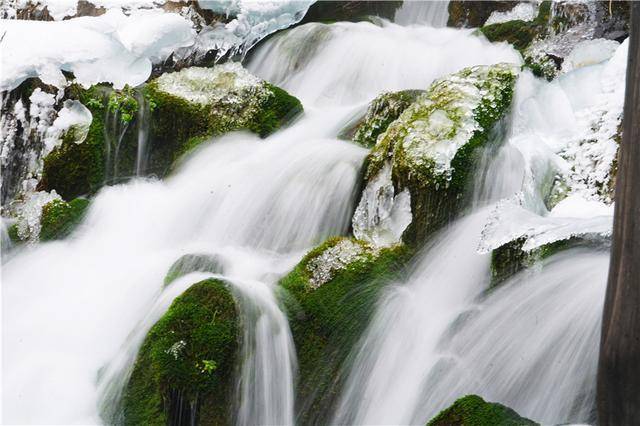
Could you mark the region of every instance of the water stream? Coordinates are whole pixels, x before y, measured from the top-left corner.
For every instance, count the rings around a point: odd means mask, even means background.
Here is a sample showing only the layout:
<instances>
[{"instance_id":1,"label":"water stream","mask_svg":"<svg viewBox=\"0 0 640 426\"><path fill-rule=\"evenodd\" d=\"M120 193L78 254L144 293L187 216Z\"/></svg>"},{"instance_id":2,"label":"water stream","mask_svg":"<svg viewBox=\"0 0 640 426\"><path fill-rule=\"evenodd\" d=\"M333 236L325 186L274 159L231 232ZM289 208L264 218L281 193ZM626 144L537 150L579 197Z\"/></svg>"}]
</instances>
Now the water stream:
<instances>
[{"instance_id":1,"label":"water stream","mask_svg":"<svg viewBox=\"0 0 640 426\"><path fill-rule=\"evenodd\" d=\"M356 23L308 24L275 35L255 52L248 67L253 73L291 92L302 100L306 112L294 124L264 140L242 132L215 139L199 148L165 181L141 178L103 189L93 200L86 220L69 239L28 247L2 264L4 390L4 420L9 423L92 424L118 419L117 403L145 334L175 297L206 274L190 274L162 290L163 277L174 260L187 253L214 254L223 262L224 278L234 290L244 322L236 420L238 424L293 424L296 355L285 315L279 308L273 291L278 279L292 269L305 252L328 237L348 233L358 194L361 168L367 150L336 138L344 126L364 111L367 102L384 90L426 88L435 78L471 65L522 61L507 44L491 44L468 31L437 27L444 17L424 25ZM489 256L476 253L481 230L490 210L485 204L515 191L513 185L504 185L505 169L517 173L521 154L504 147L484 165L486 178L473 212L441 232L420 254L408 282L391 285L355 357L356 361L334 421L341 423L422 423L458 395L473 391L509 404L536 419L588 419L588 390L580 401L578 385L589 378L579 368L593 364L593 351L581 351L593 342L607 256L585 252L552 259L538 275L517 277L487 297L482 297L488 281ZM541 367L550 365L576 372L568 383L557 383L557 370L551 370L526 387L516 385ZM136 174L144 174L147 133L139 133ZM557 326L547 331L530 327L540 318ZM555 388L561 403L536 397ZM110 145L116 160L121 127ZM108 126L121 126L116 117L106 117ZM140 109L138 121L148 120L146 107ZM573 298L578 287L586 290Z\"/></svg>"}]
</instances>

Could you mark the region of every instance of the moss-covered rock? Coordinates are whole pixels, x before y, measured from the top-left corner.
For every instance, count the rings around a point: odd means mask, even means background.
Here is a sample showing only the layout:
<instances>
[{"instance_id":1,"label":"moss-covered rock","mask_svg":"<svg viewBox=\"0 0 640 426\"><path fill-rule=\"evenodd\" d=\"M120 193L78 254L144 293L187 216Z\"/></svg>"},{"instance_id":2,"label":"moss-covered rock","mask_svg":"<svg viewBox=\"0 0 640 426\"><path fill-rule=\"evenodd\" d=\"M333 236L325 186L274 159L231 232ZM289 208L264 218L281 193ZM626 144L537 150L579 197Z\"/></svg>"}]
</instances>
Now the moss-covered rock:
<instances>
[{"instance_id":1,"label":"moss-covered rock","mask_svg":"<svg viewBox=\"0 0 640 426\"><path fill-rule=\"evenodd\" d=\"M403 90L405 91L383 93L375 98L368 106L365 116L354 125L342 133L345 137L362 146L368 148L375 146L378 136L385 132L390 123L397 119L402 112L417 99L420 94L424 92L419 90Z\"/></svg>"},{"instance_id":2,"label":"moss-covered rock","mask_svg":"<svg viewBox=\"0 0 640 426\"><path fill-rule=\"evenodd\" d=\"M40 235L40 240L45 241L63 238L70 234L83 218L90 203L88 199L77 198L68 203L62 200L54 200L47 204L42 209Z\"/></svg>"},{"instance_id":3,"label":"moss-covered rock","mask_svg":"<svg viewBox=\"0 0 640 426\"><path fill-rule=\"evenodd\" d=\"M370 16L375 16L391 20L393 20L396 10L402 5L402 1L393 0L357 1L336 1L328 0L313 3L309 8L299 25L311 22L319 22L330 23L342 21L358 22L366 19Z\"/></svg>"},{"instance_id":4,"label":"moss-covered rock","mask_svg":"<svg viewBox=\"0 0 640 426\"><path fill-rule=\"evenodd\" d=\"M234 384L234 369L238 351L239 329L237 308L231 293L225 284L216 280L205 280L192 286L174 301L168 310L149 332L138 354L133 371L124 393L124 423L128 425L156 425L179 424L220 425L229 424Z\"/></svg>"},{"instance_id":5,"label":"moss-covered rock","mask_svg":"<svg viewBox=\"0 0 640 426\"><path fill-rule=\"evenodd\" d=\"M223 266L221 261L218 256L210 254L187 254L182 256L172 264L167 273L164 280L164 285L166 286L182 276L194 272L204 272L222 274L223 272Z\"/></svg>"},{"instance_id":6,"label":"moss-covered rock","mask_svg":"<svg viewBox=\"0 0 640 426\"><path fill-rule=\"evenodd\" d=\"M405 242L411 245L424 241L426 236L457 214L474 168L476 150L487 142L490 130L510 107L518 68L509 64L496 65L471 67L438 80L399 116L378 139L376 145L368 156L365 180L368 184L374 181L378 173L382 173L385 165L391 163L393 185L396 195L408 188L410 197L412 220L402 237Z\"/></svg>"},{"instance_id":7,"label":"moss-covered rock","mask_svg":"<svg viewBox=\"0 0 640 426\"><path fill-rule=\"evenodd\" d=\"M494 288L518 272L531 267L537 263L561 251L571 248L581 246L588 246L597 247L602 244L598 241L594 241L579 237L574 237L560 240L545 244L532 250L527 251L522 249L527 239L523 237L511 241L502 245L491 252L491 279L490 288Z\"/></svg>"},{"instance_id":8,"label":"moss-covered rock","mask_svg":"<svg viewBox=\"0 0 640 426\"><path fill-rule=\"evenodd\" d=\"M549 32L549 22L551 5L551 1L543 1L539 7L538 14L533 21L514 20L485 26L479 30L492 42L505 41L511 44L518 50L522 52L529 46L536 37L543 37Z\"/></svg>"},{"instance_id":9,"label":"moss-covered rock","mask_svg":"<svg viewBox=\"0 0 640 426\"><path fill-rule=\"evenodd\" d=\"M77 143L72 132L65 135L63 142L44 158L43 175L37 189L45 191L55 190L67 201L85 195L93 194L106 184L122 182L138 172L164 177L175 160L194 148L209 137L235 130L249 130L264 138L303 110L300 102L285 91L251 75L240 64L230 63L209 68L189 68L178 72L163 74L143 87L114 90L108 85L97 85L87 89L74 85L67 89L67 98L78 100L90 110L93 119L84 142ZM144 170L136 170L139 130L148 124L148 150Z\"/></svg>"},{"instance_id":10,"label":"moss-covered rock","mask_svg":"<svg viewBox=\"0 0 640 426\"><path fill-rule=\"evenodd\" d=\"M98 85L86 90L75 85L68 89L68 96L73 99L77 99L91 111L92 121L84 141L77 144L73 136L65 135L62 144L53 149L44 159L43 174L38 186L38 190L49 191L54 190L64 199L69 201L81 196L93 194L104 185L106 156L105 151L105 127L104 119L109 87Z\"/></svg>"},{"instance_id":11,"label":"moss-covered rock","mask_svg":"<svg viewBox=\"0 0 640 426\"><path fill-rule=\"evenodd\" d=\"M468 395L455 401L454 404L440 412L439 414L427 423L427 426L533 426L538 424L533 421L521 416L513 410L501 404L487 402L477 395Z\"/></svg>"},{"instance_id":12,"label":"moss-covered rock","mask_svg":"<svg viewBox=\"0 0 640 426\"><path fill-rule=\"evenodd\" d=\"M499 1L469 0L463 1L450 1L448 7L449 16L447 25L451 27L463 28L476 28L482 26L493 12L505 12L512 9L520 2L516 1Z\"/></svg>"},{"instance_id":13,"label":"moss-covered rock","mask_svg":"<svg viewBox=\"0 0 640 426\"><path fill-rule=\"evenodd\" d=\"M264 138L303 110L301 103L285 91L251 75L239 63L228 63L210 68L193 67L177 72L165 74L152 81L143 89L145 97L154 105L150 132L152 144L149 161L150 171L160 175L166 174L172 164L181 156L209 137L236 130L249 130Z\"/></svg>"},{"instance_id":14,"label":"moss-covered rock","mask_svg":"<svg viewBox=\"0 0 640 426\"><path fill-rule=\"evenodd\" d=\"M345 373L347 356L368 323L381 289L399 274L402 265L408 258L411 252L404 246L400 245L388 248L376 249L363 242L350 238L341 237L330 239L307 254L291 273L279 282L284 291L284 299L298 356L299 370L299 382L297 388L297 416L299 424L314 424L327 422L331 407L340 391L340 385Z\"/></svg>"}]
</instances>

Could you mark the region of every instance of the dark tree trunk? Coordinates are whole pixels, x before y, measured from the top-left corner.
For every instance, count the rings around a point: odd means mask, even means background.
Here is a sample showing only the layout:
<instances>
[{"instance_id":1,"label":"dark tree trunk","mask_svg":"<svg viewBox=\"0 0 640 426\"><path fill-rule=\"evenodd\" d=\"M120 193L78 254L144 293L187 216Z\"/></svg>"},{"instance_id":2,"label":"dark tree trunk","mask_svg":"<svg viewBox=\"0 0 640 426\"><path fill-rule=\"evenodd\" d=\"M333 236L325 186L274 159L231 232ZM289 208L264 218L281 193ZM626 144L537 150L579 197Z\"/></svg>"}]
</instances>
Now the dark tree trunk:
<instances>
[{"instance_id":1,"label":"dark tree trunk","mask_svg":"<svg viewBox=\"0 0 640 426\"><path fill-rule=\"evenodd\" d=\"M640 425L640 56L640 2L631 2L632 18L627 72L622 141L620 146L611 259L603 316L597 390L598 423L602 426Z\"/></svg>"}]
</instances>

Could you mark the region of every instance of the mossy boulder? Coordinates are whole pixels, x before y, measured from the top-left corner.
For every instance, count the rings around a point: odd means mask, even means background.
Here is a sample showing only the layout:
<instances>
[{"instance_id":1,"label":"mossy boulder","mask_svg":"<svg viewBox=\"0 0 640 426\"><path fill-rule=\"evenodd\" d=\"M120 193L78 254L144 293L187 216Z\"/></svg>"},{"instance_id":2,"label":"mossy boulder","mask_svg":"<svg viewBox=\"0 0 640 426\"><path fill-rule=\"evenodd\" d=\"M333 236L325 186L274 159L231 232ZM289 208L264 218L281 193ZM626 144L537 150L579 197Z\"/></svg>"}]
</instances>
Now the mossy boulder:
<instances>
[{"instance_id":1,"label":"mossy boulder","mask_svg":"<svg viewBox=\"0 0 640 426\"><path fill-rule=\"evenodd\" d=\"M375 16L391 20L394 18L396 10L402 6L402 1L393 0L355 1L336 1L329 0L325 1L315 2L310 6L302 21L298 25L305 24L311 22L319 22L330 23L342 21L356 22L364 20L371 16Z\"/></svg>"},{"instance_id":2,"label":"mossy boulder","mask_svg":"<svg viewBox=\"0 0 640 426\"><path fill-rule=\"evenodd\" d=\"M69 235L82 220L90 203L88 199L77 198L67 203L59 199L51 201L42 208L40 235L40 240L45 241L59 239L63 238Z\"/></svg>"},{"instance_id":3,"label":"mossy boulder","mask_svg":"<svg viewBox=\"0 0 640 426\"><path fill-rule=\"evenodd\" d=\"M63 138L63 142L44 158L43 176L38 186L39 190L48 191L55 190L67 201L85 195L92 195L106 184L119 183L137 174L165 176L177 159L210 137L236 130L247 130L264 137L272 133L303 110L301 103L285 91L251 75L239 63L230 63L208 68L193 67L162 75L140 88L127 87L116 91L107 85L97 85L87 89L74 85L67 89L66 97L79 101L90 110L93 119L85 140L79 144L71 131ZM137 170L138 143L141 132L148 132L147 150L143 170Z\"/></svg>"},{"instance_id":4,"label":"mossy boulder","mask_svg":"<svg viewBox=\"0 0 640 426\"><path fill-rule=\"evenodd\" d=\"M285 91L250 74L239 63L228 63L210 68L191 67L177 72L164 74L147 84L143 90L145 98L152 102L153 110L150 137L152 144L149 161L149 168L151 172L161 175L165 174L177 159L211 136L215 136L236 130L249 130L265 138L302 111L302 103Z\"/></svg>"},{"instance_id":5,"label":"mossy boulder","mask_svg":"<svg viewBox=\"0 0 640 426\"><path fill-rule=\"evenodd\" d=\"M385 285L398 276L402 266L410 255L410 251L403 245L379 249L352 238L339 237L330 239L308 253L294 269L280 281L296 348L299 366L299 382L297 386L297 419L300 424L326 423L332 406L335 402L347 370L347 357L371 318L380 292Z\"/></svg>"},{"instance_id":6,"label":"mossy boulder","mask_svg":"<svg viewBox=\"0 0 640 426\"><path fill-rule=\"evenodd\" d=\"M383 93L375 98L369 105L364 117L354 125L342 133L345 137L362 146L368 148L375 146L378 136L382 134L387 128L408 106L412 104L423 91L417 90L403 90L405 91Z\"/></svg>"},{"instance_id":7,"label":"mossy boulder","mask_svg":"<svg viewBox=\"0 0 640 426\"><path fill-rule=\"evenodd\" d=\"M223 266L219 257L211 254L196 254L187 254L182 256L172 264L167 273L164 280L164 285L166 286L182 276L194 272L205 272L219 274L223 274Z\"/></svg>"},{"instance_id":8,"label":"mossy boulder","mask_svg":"<svg viewBox=\"0 0 640 426\"><path fill-rule=\"evenodd\" d=\"M123 401L124 425L155 425L178 424L223 425L231 423L231 409L234 392L234 370L238 352L239 330L237 306L227 286L221 281L211 279L196 283L175 300L167 311L148 333L138 354L132 374L126 387Z\"/></svg>"},{"instance_id":9,"label":"mossy boulder","mask_svg":"<svg viewBox=\"0 0 640 426\"><path fill-rule=\"evenodd\" d=\"M81 196L93 194L104 185L106 156L105 151L105 130L104 126L105 108L108 94L111 90L108 86L98 85L86 90L74 84L68 90L67 96L72 99L77 99L91 112L92 121L84 141L78 144L72 133L65 135L61 145L57 146L44 158L43 171L42 177L38 185L38 189L44 191L50 191L54 190L65 200L69 201Z\"/></svg>"},{"instance_id":10,"label":"mossy boulder","mask_svg":"<svg viewBox=\"0 0 640 426\"><path fill-rule=\"evenodd\" d=\"M561 251L576 247L590 247L597 248L603 245L602 241L580 237L573 237L559 240L545 244L531 250L523 250L526 240L525 236L506 243L498 247L491 252L491 276L490 289L493 289L520 271L529 268Z\"/></svg>"},{"instance_id":11,"label":"mossy boulder","mask_svg":"<svg viewBox=\"0 0 640 426\"><path fill-rule=\"evenodd\" d=\"M491 42L505 41L511 44L522 53L530 45L535 38L545 36L549 30L549 22L551 11L551 1L544 1L539 5L538 14L533 21L514 20L483 26L480 30Z\"/></svg>"},{"instance_id":12,"label":"mossy boulder","mask_svg":"<svg viewBox=\"0 0 640 426\"><path fill-rule=\"evenodd\" d=\"M538 423L523 417L510 408L498 403L487 402L479 396L475 395L467 395L457 400L449 407L440 412L439 414L427 423L427 426L531 426L538 425Z\"/></svg>"},{"instance_id":13,"label":"mossy boulder","mask_svg":"<svg viewBox=\"0 0 640 426\"><path fill-rule=\"evenodd\" d=\"M490 66L476 66L445 77L436 81L406 109L399 116L378 139L366 162L365 181L367 185L375 183L378 173L385 173L385 165L391 164L391 177L395 194L409 190L412 220L402 236L403 241L411 245L419 244L428 235L456 215L463 204L465 191L472 177L478 149L487 143L490 130L510 107L518 68L510 64L497 64Z\"/></svg>"},{"instance_id":14,"label":"mossy boulder","mask_svg":"<svg viewBox=\"0 0 640 426\"><path fill-rule=\"evenodd\" d=\"M451 27L462 28L474 28L481 27L487 20L493 12L505 12L514 8L520 2L516 1L500 1L470 0L464 1L450 1L448 7L449 16L447 25Z\"/></svg>"}]
</instances>

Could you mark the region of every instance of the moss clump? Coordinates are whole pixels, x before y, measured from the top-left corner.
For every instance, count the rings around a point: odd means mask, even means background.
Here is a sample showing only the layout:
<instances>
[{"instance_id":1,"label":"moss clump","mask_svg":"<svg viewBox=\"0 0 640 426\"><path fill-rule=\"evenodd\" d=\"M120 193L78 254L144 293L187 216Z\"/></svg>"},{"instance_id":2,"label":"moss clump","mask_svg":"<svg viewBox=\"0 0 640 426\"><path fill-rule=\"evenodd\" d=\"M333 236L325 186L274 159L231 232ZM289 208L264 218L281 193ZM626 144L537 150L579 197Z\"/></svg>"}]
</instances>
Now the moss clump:
<instances>
[{"instance_id":1,"label":"moss clump","mask_svg":"<svg viewBox=\"0 0 640 426\"><path fill-rule=\"evenodd\" d=\"M505 12L512 9L520 2L516 1L489 1L482 0L478 1L450 1L448 7L449 16L447 26L461 28L474 28L482 26L494 11L499 12Z\"/></svg>"},{"instance_id":2,"label":"moss clump","mask_svg":"<svg viewBox=\"0 0 640 426\"><path fill-rule=\"evenodd\" d=\"M127 123L131 122L135 117L138 111L139 106L132 88L126 85L122 91L113 91L109 97L107 106L110 111L116 113L122 122Z\"/></svg>"},{"instance_id":3,"label":"moss clump","mask_svg":"<svg viewBox=\"0 0 640 426\"><path fill-rule=\"evenodd\" d=\"M233 373L238 350L238 313L233 297L224 283L216 280L205 280L192 286L174 301L168 310L149 332L138 354L135 365L124 394L124 423L128 425L151 425L184 424L218 425L231 423L229 409L233 392Z\"/></svg>"},{"instance_id":4,"label":"moss clump","mask_svg":"<svg viewBox=\"0 0 640 426\"><path fill-rule=\"evenodd\" d=\"M515 20L484 26L480 30L491 42L505 41L511 44L523 54L525 50L536 38L546 36L549 31L549 21L551 13L551 1L543 1L539 7L538 16L532 21Z\"/></svg>"},{"instance_id":5,"label":"moss clump","mask_svg":"<svg viewBox=\"0 0 640 426\"><path fill-rule=\"evenodd\" d=\"M303 111L302 103L296 98L284 90L280 88L265 82L264 86L269 93L261 103L259 110L254 117L248 124L248 129L262 137L266 137L291 120L297 115Z\"/></svg>"},{"instance_id":6,"label":"moss clump","mask_svg":"<svg viewBox=\"0 0 640 426\"><path fill-rule=\"evenodd\" d=\"M440 412L437 416L427 423L427 426L531 426L538 424L519 415L513 410L501 404L487 402L477 395L468 395L455 401L453 405Z\"/></svg>"},{"instance_id":7,"label":"moss clump","mask_svg":"<svg viewBox=\"0 0 640 426\"><path fill-rule=\"evenodd\" d=\"M299 382L297 387L298 419L299 424L327 423L330 409L340 391L340 385L347 367L346 363L348 355L369 321L382 288L399 275L402 266L410 255L410 251L403 245L388 248L374 249L357 240L342 237L330 239L307 254L293 270L279 282L284 291L284 296L299 362ZM323 269L319 262L336 266Z\"/></svg>"},{"instance_id":8,"label":"moss clump","mask_svg":"<svg viewBox=\"0 0 640 426\"><path fill-rule=\"evenodd\" d=\"M64 238L71 233L84 217L90 202L87 199L77 198L68 203L61 200L54 200L47 204L42 208L40 240L45 241Z\"/></svg>"},{"instance_id":9,"label":"moss clump","mask_svg":"<svg viewBox=\"0 0 640 426\"><path fill-rule=\"evenodd\" d=\"M511 103L517 72L514 66L507 64L468 68L437 81L399 116L378 139L377 143L367 159L366 181L374 178L386 162L390 161L392 166L392 180L396 194L408 188L411 196L411 209L413 220L403 235L403 241L411 245L419 244L429 234L441 226L458 212L473 171L477 149L487 143L492 126L504 115Z\"/></svg>"},{"instance_id":10,"label":"moss clump","mask_svg":"<svg viewBox=\"0 0 640 426\"><path fill-rule=\"evenodd\" d=\"M164 280L164 285L166 286L180 277L192 272L205 272L221 274L223 273L223 267L221 261L216 255L204 254L187 254L182 256L172 264L167 273Z\"/></svg>"},{"instance_id":11,"label":"moss clump","mask_svg":"<svg viewBox=\"0 0 640 426\"><path fill-rule=\"evenodd\" d=\"M270 84L256 79L238 65L219 65L219 70L193 67L179 72L164 75L146 85L143 90L145 98L154 105L150 134L152 145L149 161L149 171L162 176L171 170L173 164L182 156L210 137L237 130L249 130L265 138L302 111L302 103L285 91ZM254 86L243 85L237 82L245 78L255 79ZM177 85L180 89L174 90Z\"/></svg>"},{"instance_id":12,"label":"moss clump","mask_svg":"<svg viewBox=\"0 0 640 426\"><path fill-rule=\"evenodd\" d=\"M80 196L94 194L104 184L105 172L104 111L106 103L106 96L110 88L103 86L94 86L86 90L74 85L69 89L69 98L80 100L92 113L92 121L86 139L81 143L76 143L71 135L65 135L63 142L44 158L43 175L37 190L50 191L55 190L64 200L71 200Z\"/></svg>"},{"instance_id":13,"label":"moss clump","mask_svg":"<svg viewBox=\"0 0 640 426\"><path fill-rule=\"evenodd\" d=\"M561 251L578 246L593 245L597 246L598 242L591 242L583 238L576 237L555 241L541 246L530 251L523 250L523 246L527 239L523 237L508 242L493 250L491 254L491 278L490 289L494 288L521 270L529 268L533 266L537 263Z\"/></svg>"},{"instance_id":14,"label":"moss clump","mask_svg":"<svg viewBox=\"0 0 640 426\"><path fill-rule=\"evenodd\" d=\"M405 91L383 93L377 97L371 102L363 119L352 128L347 130L346 135L356 143L367 148L372 148L376 143L378 136L385 132L390 123L397 119L400 115L408 106L412 104L423 91L417 90L403 90Z\"/></svg>"},{"instance_id":15,"label":"moss clump","mask_svg":"<svg viewBox=\"0 0 640 426\"><path fill-rule=\"evenodd\" d=\"M19 224L15 223L11 225L10 225L8 229L7 228L7 233L10 240L13 244L18 244L23 242L19 235L18 229L18 225Z\"/></svg>"}]
</instances>

